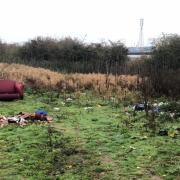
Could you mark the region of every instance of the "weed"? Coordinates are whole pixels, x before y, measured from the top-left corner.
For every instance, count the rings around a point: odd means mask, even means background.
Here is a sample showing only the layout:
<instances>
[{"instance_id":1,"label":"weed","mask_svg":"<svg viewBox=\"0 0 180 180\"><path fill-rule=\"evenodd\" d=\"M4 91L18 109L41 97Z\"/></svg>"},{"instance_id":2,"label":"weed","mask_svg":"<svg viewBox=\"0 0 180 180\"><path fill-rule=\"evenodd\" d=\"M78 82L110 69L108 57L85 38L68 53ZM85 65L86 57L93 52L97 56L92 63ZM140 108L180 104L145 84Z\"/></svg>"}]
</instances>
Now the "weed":
<instances>
[{"instance_id":1,"label":"weed","mask_svg":"<svg viewBox=\"0 0 180 180\"><path fill-rule=\"evenodd\" d=\"M48 98L51 103L55 99L54 95L59 97L61 92L64 96L64 100L66 97L66 92L76 92L75 96L77 100L81 94L80 92L87 90L92 90L98 94L103 95L107 98L111 97L117 93L118 97L117 99L121 100L124 98L128 98L133 97L135 92L137 88L136 86L137 76L126 75L122 75L116 76L110 74L108 77L104 74L97 74L93 73L89 74L64 74L51 71L46 69L40 68L35 68L28 66L17 64L12 64L0 63L0 70L3 70L4 73L1 75L3 79L10 79L17 80L23 83L28 90L28 93L33 92L34 93L38 92L43 93L48 90L49 92ZM130 87L134 87L134 91L130 91L133 89ZM55 95L54 90L58 93ZM114 89L115 85L117 87ZM30 90L30 88L34 90Z\"/></svg>"},{"instance_id":2,"label":"weed","mask_svg":"<svg viewBox=\"0 0 180 180\"><path fill-rule=\"evenodd\" d=\"M1 102L0 114L6 115L10 115L16 114L20 111L27 112L33 112L40 107L44 107L50 115L54 117L54 122L50 125L31 125L24 127L8 126L0 129L0 177L7 179L17 178L34 179L74 179L142 179L150 179L155 176L165 179L178 179L179 163L179 118L174 121L160 121L161 116L155 116L156 133L152 135L149 126L145 132L144 125L148 122L146 118L145 112L134 112L131 106L127 107L128 103L119 102L119 106L115 108L111 101L98 96L92 92L88 92L78 95L73 93L61 94L58 98L56 92L53 93L54 101L49 104L46 100L49 96L49 92L33 95L29 91L24 100L11 102ZM161 135L157 132L167 128L167 135ZM72 98L71 105L66 103L66 98ZM94 109L88 112L83 108L89 106ZM54 107L58 107L60 111L54 111Z\"/></svg>"}]
</instances>

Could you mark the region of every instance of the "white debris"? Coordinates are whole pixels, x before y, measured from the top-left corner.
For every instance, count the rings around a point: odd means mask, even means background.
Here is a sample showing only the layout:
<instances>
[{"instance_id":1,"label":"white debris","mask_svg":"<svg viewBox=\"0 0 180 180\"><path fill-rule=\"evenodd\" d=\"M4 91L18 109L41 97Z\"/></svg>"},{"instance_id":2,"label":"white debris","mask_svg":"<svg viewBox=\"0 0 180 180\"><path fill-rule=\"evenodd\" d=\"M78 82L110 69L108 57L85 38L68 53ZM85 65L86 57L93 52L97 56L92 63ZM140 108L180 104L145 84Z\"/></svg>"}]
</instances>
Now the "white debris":
<instances>
[{"instance_id":1,"label":"white debris","mask_svg":"<svg viewBox=\"0 0 180 180\"><path fill-rule=\"evenodd\" d=\"M55 107L54 106L54 111L59 111L60 109L61 108Z\"/></svg>"},{"instance_id":2,"label":"white debris","mask_svg":"<svg viewBox=\"0 0 180 180\"><path fill-rule=\"evenodd\" d=\"M153 106L156 107L159 105L156 103L154 103Z\"/></svg>"},{"instance_id":3,"label":"white debris","mask_svg":"<svg viewBox=\"0 0 180 180\"><path fill-rule=\"evenodd\" d=\"M69 98L67 98L66 101L70 102L74 99Z\"/></svg>"},{"instance_id":4,"label":"white debris","mask_svg":"<svg viewBox=\"0 0 180 180\"><path fill-rule=\"evenodd\" d=\"M63 102L60 103L64 106L66 104Z\"/></svg>"},{"instance_id":5,"label":"white debris","mask_svg":"<svg viewBox=\"0 0 180 180\"><path fill-rule=\"evenodd\" d=\"M159 101L158 106L168 105L168 102L160 102Z\"/></svg>"},{"instance_id":6,"label":"white debris","mask_svg":"<svg viewBox=\"0 0 180 180\"><path fill-rule=\"evenodd\" d=\"M136 148L132 146L130 146L130 149L135 150L136 150Z\"/></svg>"},{"instance_id":7,"label":"white debris","mask_svg":"<svg viewBox=\"0 0 180 180\"><path fill-rule=\"evenodd\" d=\"M169 114L171 118L174 118L175 114L176 113L171 113Z\"/></svg>"},{"instance_id":8,"label":"white debris","mask_svg":"<svg viewBox=\"0 0 180 180\"><path fill-rule=\"evenodd\" d=\"M92 110L94 108L92 107L84 107L84 110L89 111L87 110Z\"/></svg>"},{"instance_id":9,"label":"white debris","mask_svg":"<svg viewBox=\"0 0 180 180\"><path fill-rule=\"evenodd\" d=\"M111 97L111 100L115 100L115 97Z\"/></svg>"}]
</instances>

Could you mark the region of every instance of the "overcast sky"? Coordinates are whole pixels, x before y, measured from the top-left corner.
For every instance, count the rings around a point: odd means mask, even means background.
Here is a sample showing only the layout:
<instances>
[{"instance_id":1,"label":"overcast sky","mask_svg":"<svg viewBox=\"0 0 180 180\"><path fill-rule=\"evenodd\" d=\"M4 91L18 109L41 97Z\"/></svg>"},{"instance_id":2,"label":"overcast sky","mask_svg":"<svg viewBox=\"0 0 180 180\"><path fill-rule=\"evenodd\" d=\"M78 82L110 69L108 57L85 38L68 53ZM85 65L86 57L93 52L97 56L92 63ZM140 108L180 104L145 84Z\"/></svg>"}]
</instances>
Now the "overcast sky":
<instances>
[{"instance_id":1,"label":"overcast sky","mask_svg":"<svg viewBox=\"0 0 180 180\"><path fill-rule=\"evenodd\" d=\"M0 0L0 37L3 41L10 42L21 42L26 41L37 36L65 37L66 36L76 37L83 40L85 37L85 42L99 42L103 40L113 40L111 41L122 40L128 47L137 44L138 40L140 25L139 27L139 19L144 18L144 45L148 44L150 39L158 37L163 33L176 33L180 34L180 24L179 20L180 16L180 0Z\"/></svg>"}]
</instances>

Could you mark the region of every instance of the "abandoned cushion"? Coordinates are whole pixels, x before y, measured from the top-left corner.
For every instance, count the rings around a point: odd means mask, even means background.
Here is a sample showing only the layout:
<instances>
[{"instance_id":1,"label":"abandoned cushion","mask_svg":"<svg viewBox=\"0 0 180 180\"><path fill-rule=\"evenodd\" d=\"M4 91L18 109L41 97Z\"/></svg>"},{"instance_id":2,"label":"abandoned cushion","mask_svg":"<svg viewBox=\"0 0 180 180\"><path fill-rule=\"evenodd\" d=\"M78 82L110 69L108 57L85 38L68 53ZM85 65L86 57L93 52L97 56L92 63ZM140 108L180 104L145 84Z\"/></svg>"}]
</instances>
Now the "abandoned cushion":
<instances>
[{"instance_id":1,"label":"abandoned cushion","mask_svg":"<svg viewBox=\"0 0 180 180\"><path fill-rule=\"evenodd\" d=\"M5 94L0 94L0 100L7 100L18 99L19 98L19 94L9 94L3 93Z\"/></svg>"},{"instance_id":2,"label":"abandoned cushion","mask_svg":"<svg viewBox=\"0 0 180 180\"><path fill-rule=\"evenodd\" d=\"M16 92L20 93L19 94L19 96L22 100L23 99L24 93L24 86L21 84L17 82L15 82L15 88Z\"/></svg>"},{"instance_id":3,"label":"abandoned cushion","mask_svg":"<svg viewBox=\"0 0 180 180\"><path fill-rule=\"evenodd\" d=\"M0 80L0 93L10 93L10 94L15 92L15 81L9 80Z\"/></svg>"}]
</instances>

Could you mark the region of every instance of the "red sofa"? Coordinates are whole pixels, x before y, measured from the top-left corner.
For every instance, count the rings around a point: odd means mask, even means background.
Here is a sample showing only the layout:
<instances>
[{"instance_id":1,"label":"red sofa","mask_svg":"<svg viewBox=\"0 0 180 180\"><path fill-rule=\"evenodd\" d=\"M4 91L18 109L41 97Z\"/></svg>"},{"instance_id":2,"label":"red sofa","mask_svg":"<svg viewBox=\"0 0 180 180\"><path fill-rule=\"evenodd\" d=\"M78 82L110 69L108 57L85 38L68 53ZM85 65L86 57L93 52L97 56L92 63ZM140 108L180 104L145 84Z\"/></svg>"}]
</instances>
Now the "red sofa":
<instances>
[{"instance_id":1,"label":"red sofa","mask_svg":"<svg viewBox=\"0 0 180 180\"><path fill-rule=\"evenodd\" d=\"M24 93L24 89L23 85L22 85L19 83L15 81L11 80L0 80L0 100L10 100L19 99L23 99Z\"/></svg>"}]
</instances>

